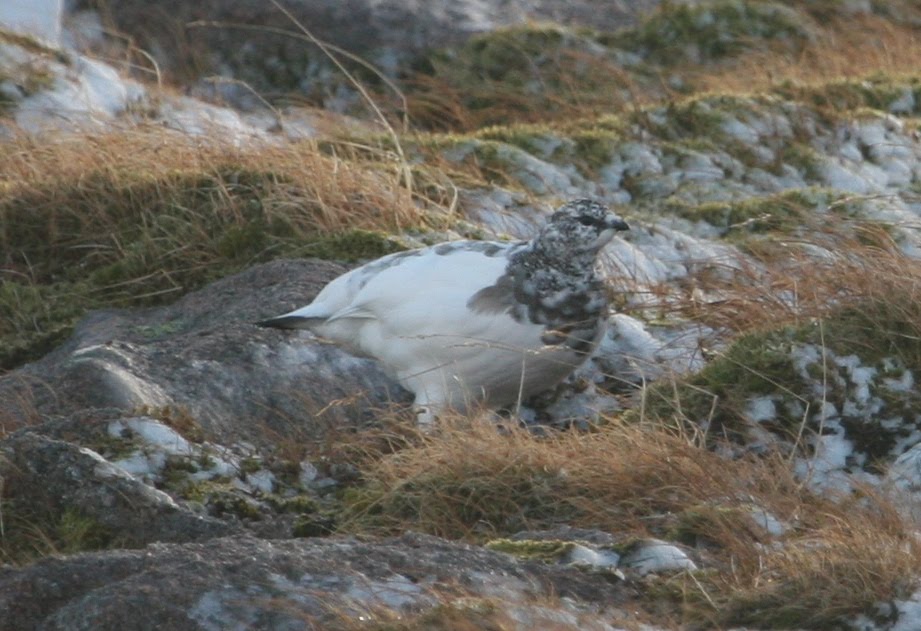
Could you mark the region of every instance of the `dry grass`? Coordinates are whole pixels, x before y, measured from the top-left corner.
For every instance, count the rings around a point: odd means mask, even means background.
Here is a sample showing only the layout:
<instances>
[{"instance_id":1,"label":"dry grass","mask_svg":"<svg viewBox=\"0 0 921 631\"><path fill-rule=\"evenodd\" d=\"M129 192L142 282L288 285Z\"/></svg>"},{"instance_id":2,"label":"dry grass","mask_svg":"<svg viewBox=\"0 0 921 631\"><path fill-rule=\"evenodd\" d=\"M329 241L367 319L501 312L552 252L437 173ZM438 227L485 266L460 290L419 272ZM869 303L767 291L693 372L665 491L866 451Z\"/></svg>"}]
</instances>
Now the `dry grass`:
<instances>
[{"instance_id":1,"label":"dry grass","mask_svg":"<svg viewBox=\"0 0 921 631\"><path fill-rule=\"evenodd\" d=\"M876 604L910 594L913 590L921 549L910 525L903 523L885 500L870 497L870 509L855 502L847 503L812 529L806 529L777 552L759 555L760 570L747 580L728 584L725 616L735 624L752 624L772 628L799 626L810 628L827 628L845 616L870 611Z\"/></svg>"},{"instance_id":2,"label":"dry grass","mask_svg":"<svg viewBox=\"0 0 921 631\"><path fill-rule=\"evenodd\" d=\"M871 76L916 76L921 55L921 33L907 23L870 15L863 15L828 21L816 34L816 38L795 55L766 51L751 51L740 56L731 64L722 68L688 69L691 81L697 90L742 93L768 91L780 82L805 85L825 83L845 78L861 78Z\"/></svg>"},{"instance_id":3,"label":"dry grass","mask_svg":"<svg viewBox=\"0 0 921 631\"><path fill-rule=\"evenodd\" d=\"M252 141L241 147L216 136L205 141L161 128L144 126L101 134L79 134L40 138L23 137L3 143L0 170L0 337L7 338L0 356L0 367L10 367L48 351L66 335L72 322L90 307L157 304L253 263L281 256L323 256L349 260L378 257L398 247L370 231L392 234L445 218L443 190L432 185L422 194L405 186L404 163L386 148L348 144L321 146L315 142L271 144Z\"/></svg>"},{"instance_id":4,"label":"dry grass","mask_svg":"<svg viewBox=\"0 0 921 631\"><path fill-rule=\"evenodd\" d=\"M652 102L662 96L661 90L646 87L626 70L612 61L574 50L562 50L552 59L532 68L533 83L542 86L539 90L508 82L506 77L492 79L488 77L416 75L405 81L407 113L411 121L420 128L444 131L472 131L498 124L561 121L599 116L614 111L626 111ZM521 58L527 58L531 53L520 51Z\"/></svg>"},{"instance_id":5,"label":"dry grass","mask_svg":"<svg viewBox=\"0 0 921 631\"><path fill-rule=\"evenodd\" d=\"M354 604L347 606L330 604L324 617L305 617L298 602L278 601L270 603L271 607L289 610L293 617L303 617L308 629L330 631L518 631L525 625L545 631L599 631L611 628L611 624L617 624L619 629L635 631L645 628L639 621L636 613L629 614L617 609L599 612L581 611L570 602L555 595L522 594L517 598L483 596L462 585L449 583L425 587L424 594L437 601L438 605L411 610L407 607L396 611L384 605L364 607L357 612Z\"/></svg>"},{"instance_id":6,"label":"dry grass","mask_svg":"<svg viewBox=\"0 0 921 631\"><path fill-rule=\"evenodd\" d=\"M788 475L783 483L771 463L747 463L744 481L718 456L694 445L685 437L649 427L621 425L615 421L590 433L565 432L541 438L517 427L500 431L488 420L457 419L440 424L438 435L421 437L421 444L399 451L364 466L367 483L353 498L353 508L344 528L393 532L412 526L448 538L481 539L507 535L524 529L545 528L563 524L625 533L656 532L663 534L671 526L670 513L706 502L711 498L737 499L754 492L760 483L791 491L797 488Z\"/></svg>"},{"instance_id":7,"label":"dry grass","mask_svg":"<svg viewBox=\"0 0 921 631\"><path fill-rule=\"evenodd\" d=\"M905 255L883 227L869 225L858 228L856 236L816 228L811 237L785 239L780 246L773 239L767 242L770 247L761 253L753 245L749 261L741 260L732 273L697 275L690 291L698 290L716 298L709 300L689 300L676 307L682 314L721 330L737 334L774 328L785 325L800 326L849 312L858 317L849 318L854 329L839 334L843 344L861 346L861 340L872 342L889 333L902 338L903 343L894 345L892 350L915 353L916 341L921 338L921 262ZM907 365L921 366L921 354L904 357Z\"/></svg>"},{"instance_id":8,"label":"dry grass","mask_svg":"<svg viewBox=\"0 0 921 631\"><path fill-rule=\"evenodd\" d=\"M867 494L858 499L839 501L814 495L795 480L787 462L779 458L726 460L680 434L651 426L611 423L591 433L561 433L539 438L519 428L499 432L491 422L454 420L417 444L364 465L365 486L350 493L351 511L344 523L344 530L384 533L413 529L447 537L481 541L528 529L544 529L562 525L599 529L624 536L658 536L695 546L709 570L698 577L681 576L657 579L644 590L651 600L664 599L681 605L674 619L710 625L745 624L823 628L840 616L868 610L874 603L904 594L921 558L921 547L886 498ZM790 526L786 534L776 538L760 528L751 516L752 507L762 508Z\"/></svg>"},{"instance_id":9,"label":"dry grass","mask_svg":"<svg viewBox=\"0 0 921 631\"><path fill-rule=\"evenodd\" d=\"M527 64L528 82L514 74L510 81L500 60L495 68L449 69L443 72L421 73L404 82L410 120L426 129L470 131L497 124L551 122L559 123L606 114L626 113L656 103L696 93L722 93L747 94L800 86L808 93L809 87L847 79L916 76L921 52L921 34L909 22L875 15L857 15L844 18L821 17L809 27L812 37L796 47L764 41L738 42L738 51L723 59L702 64L686 62L681 55L660 66L624 67L611 58L587 53L563 44L558 50L530 49L523 45L516 49L510 42L512 67ZM680 77L681 88L672 87L676 77ZM462 67L464 61L451 60ZM500 73L493 79L489 72Z\"/></svg>"},{"instance_id":10,"label":"dry grass","mask_svg":"<svg viewBox=\"0 0 921 631\"><path fill-rule=\"evenodd\" d=\"M24 136L4 144L0 172L0 185L6 198L28 198L38 205L37 212L50 212L54 201L84 199L94 204L84 221L97 221L102 228L111 223L112 202L138 201L137 206L122 210L138 220L144 219L142 202L170 201L169 180L179 174L218 175L230 171L226 178L217 180L212 202L228 202L225 190L233 187L233 173L265 173L271 185L265 211L269 221L280 213L301 229L326 231L356 228L395 230L420 222L420 214L412 193L400 183L402 165L383 148L364 147L352 152L342 148L334 155L313 142L274 144L251 141L240 147L229 140L223 143L217 133L205 143L192 136L152 126L100 134L79 134L48 139ZM126 187L140 188L145 181L161 183L150 199L113 198L97 182L107 182L114 190ZM214 213L223 213L241 221L243 209L215 203Z\"/></svg>"}]
</instances>

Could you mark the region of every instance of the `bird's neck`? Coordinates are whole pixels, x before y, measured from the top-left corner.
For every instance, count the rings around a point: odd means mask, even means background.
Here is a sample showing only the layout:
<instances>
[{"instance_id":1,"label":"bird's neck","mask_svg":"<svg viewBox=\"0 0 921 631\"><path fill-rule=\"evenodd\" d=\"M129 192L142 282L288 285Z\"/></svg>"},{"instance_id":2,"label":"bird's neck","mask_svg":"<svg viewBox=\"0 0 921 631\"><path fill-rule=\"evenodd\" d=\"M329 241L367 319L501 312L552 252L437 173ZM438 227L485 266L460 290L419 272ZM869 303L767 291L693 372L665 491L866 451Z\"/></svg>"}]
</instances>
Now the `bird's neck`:
<instances>
[{"instance_id":1,"label":"bird's neck","mask_svg":"<svg viewBox=\"0 0 921 631\"><path fill-rule=\"evenodd\" d=\"M528 276L539 270L552 269L558 274L568 277L577 278L590 278L595 276L596 251L581 251L575 249L563 252L557 248L551 249L543 246L539 240L534 240L529 246L513 257Z\"/></svg>"}]
</instances>

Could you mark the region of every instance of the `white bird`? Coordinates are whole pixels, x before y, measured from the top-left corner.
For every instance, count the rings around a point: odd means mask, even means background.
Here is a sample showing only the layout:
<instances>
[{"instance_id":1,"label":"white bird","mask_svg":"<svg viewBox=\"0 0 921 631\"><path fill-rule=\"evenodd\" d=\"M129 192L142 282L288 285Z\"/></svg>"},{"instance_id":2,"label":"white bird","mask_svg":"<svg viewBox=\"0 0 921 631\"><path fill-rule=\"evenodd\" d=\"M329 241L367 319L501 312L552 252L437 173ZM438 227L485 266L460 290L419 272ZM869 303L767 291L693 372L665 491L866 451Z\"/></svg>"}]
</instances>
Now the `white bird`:
<instances>
[{"instance_id":1,"label":"white bird","mask_svg":"<svg viewBox=\"0 0 921 631\"><path fill-rule=\"evenodd\" d=\"M493 408L515 404L558 384L585 360L603 336L608 316L609 297L596 270L597 255L617 231L629 229L624 221L601 204L584 198L560 206L533 240L520 242L458 241L392 254L368 263L332 280L309 305L256 324L285 329L307 329L358 354L376 358L397 381L414 394L419 426L430 427L438 413L447 408L463 411L477 402Z\"/></svg>"}]
</instances>

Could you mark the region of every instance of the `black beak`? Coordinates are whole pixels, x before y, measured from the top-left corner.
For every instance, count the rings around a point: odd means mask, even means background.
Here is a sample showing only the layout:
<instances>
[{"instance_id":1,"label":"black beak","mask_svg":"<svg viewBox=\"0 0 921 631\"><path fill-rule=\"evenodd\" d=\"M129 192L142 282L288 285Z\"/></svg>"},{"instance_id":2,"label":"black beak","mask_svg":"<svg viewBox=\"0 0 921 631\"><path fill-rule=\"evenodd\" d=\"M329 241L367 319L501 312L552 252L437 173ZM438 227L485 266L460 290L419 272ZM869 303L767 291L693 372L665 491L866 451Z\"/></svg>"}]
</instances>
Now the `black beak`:
<instances>
[{"instance_id":1,"label":"black beak","mask_svg":"<svg viewBox=\"0 0 921 631\"><path fill-rule=\"evenodd\" d=\"M610 216L605 219L605 224L606 228L613 229L617 231L622 231L629 230L629 227L627 223L618 217L614 216Z\"/></svg>"}]
</instances>

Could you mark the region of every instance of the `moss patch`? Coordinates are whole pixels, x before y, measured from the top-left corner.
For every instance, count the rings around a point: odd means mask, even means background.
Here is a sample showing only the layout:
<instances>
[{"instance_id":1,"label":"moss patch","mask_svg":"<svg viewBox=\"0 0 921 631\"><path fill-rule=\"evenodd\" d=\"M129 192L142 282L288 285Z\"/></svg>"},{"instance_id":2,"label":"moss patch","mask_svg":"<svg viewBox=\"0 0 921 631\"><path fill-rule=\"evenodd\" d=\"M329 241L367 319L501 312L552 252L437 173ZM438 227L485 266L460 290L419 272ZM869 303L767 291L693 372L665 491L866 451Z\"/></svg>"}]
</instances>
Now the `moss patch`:
<instances>
[{"instance_id":1,"label":"moss patch","mask_svg":"<svg viewBox=\"0 0 921 631\"><path fill-rule=\"evenodd\" d=\"M833 205L842 195L828 189L810 188L793 190L769 196L722 202L711 202L695 205L672 199L667 200L663 209L691 222L704 222L716 228L724 238L736 241L746 239L753 235L776 234L791 235L798 234L802 228L822 221L822 216L831 208L842 213L851 212L849 207Z\"/></svg>"},{"instance_id":2,"label":"moss patch","mask_svg":"<svg viewBox=\"0 0 921 631\"><path fill-rule=\"evenodd\" d=\"M726 437L744 441L746 428L751 426L745 415L754 397L769 397L775 402L775 417L758 423L761 427L793 438L801 432L803 422L817 426L823 404L831 404L856 451L867 456L871 462L893 457L892 448L910 436L921 413L921 398L911 386L921 373L921 336L917 335L921 314L915 301L908 297L887 296L883 299L870 299L842 308L825 319L796 327L786 327L743 335L701 371L677 384L656 384L648 389L642 410L629 413L635 418L641 413L660 422L693 424L717 440Z\"/></svg>"},{"instance_id":3,"label":"moss patch","mask_svg":"<svg viewBox=\"0 0 921 631\"><path fill-rule=\"evenodd\" d=\"M508 554L522 559L539 561L547 563L556 563L565 559L575 546L573 542L550 540L531 540L515 541L507 539L498 539L486 543L485 547L491 550Z\"/></svg>"},{"instance_id":4,"label":"moss patch","mask_svg":"<svg viewBox=\"0 0 921 631\"><path fill-rule=\"evenodd\" d=\"M857 79L844 79L811 85L803 85L791 82L782 82L772 91L783 99L801 102L833 112L851 111L866 108L903 115L917 116L921 111L921 78L914 76L899 76L878 75Z\"/></svg>"},{"instance_id":5,"label":"moss patch","mask_svg":"<svg viewBox=\"0 0 921 631\"><path fill-rule=\"evenodd\" d=\"M642 414L664 423L674 418L706 429L707 433L717 439L725 437L743 439L746 422L744 414L751 397L780 393L786 397L794 398L806 390L806 384L798 374L792 356L797 334L796 329L785 328L774 331L748 334L740 338L702 370L676 386L672 384L657 384L648 389ZM777 428L792 432L803 419L781 408L774 423ZM640 415L639 410L630 415Z\"/></svg>"},{"instance_id":6,"label":"moss patch","mask_svg":"<svg viewBox=\"0 0 921 631\"><path fill-rule=\"evenodd\" d=\"M555 25L534 24L497 30L473 37L457 49L442 50L431 55L418 65L418 73L408 84L411 116L418 124L435 129L473 129L489 125L557 119L572 111L606 111L615 103L628 102L631 81L618 59L617 52L602 43L599 34L587 29L569 29Z\"/></svg>"},{"instance_id":7,"label":"moss patch","mask_svg":"<svg viewBox=\"0 0 921 631\"><path fill-rule=\"evenodd\" d=\"M650 60L663 64L681 63L690 59L698 62L713 61L739 54L743 51L768 45L775 47L780 46L792 51L798 50L810 37L807 26L808 18L783 4L772 2L737 0L720 0L691 4L665 2L638 26L604 38L603 42L635 52Z\"/></svg>"},{"instance_id":8,"label":"moss patch","mask_svg":"<svg viewBox=\"0 0 921 631\"><path fill-rule=\"evenodd\" d=\"M39 512L33 505L27 508L17 499L0 499L2 503L4 528L0 532L0 563L10 563L16 565L24 565L51 554L69 554L107 548L116 542L115 535L94 519L73 508L68 508L59 513L50 509Z\"/></svg>"}]
</instances>

